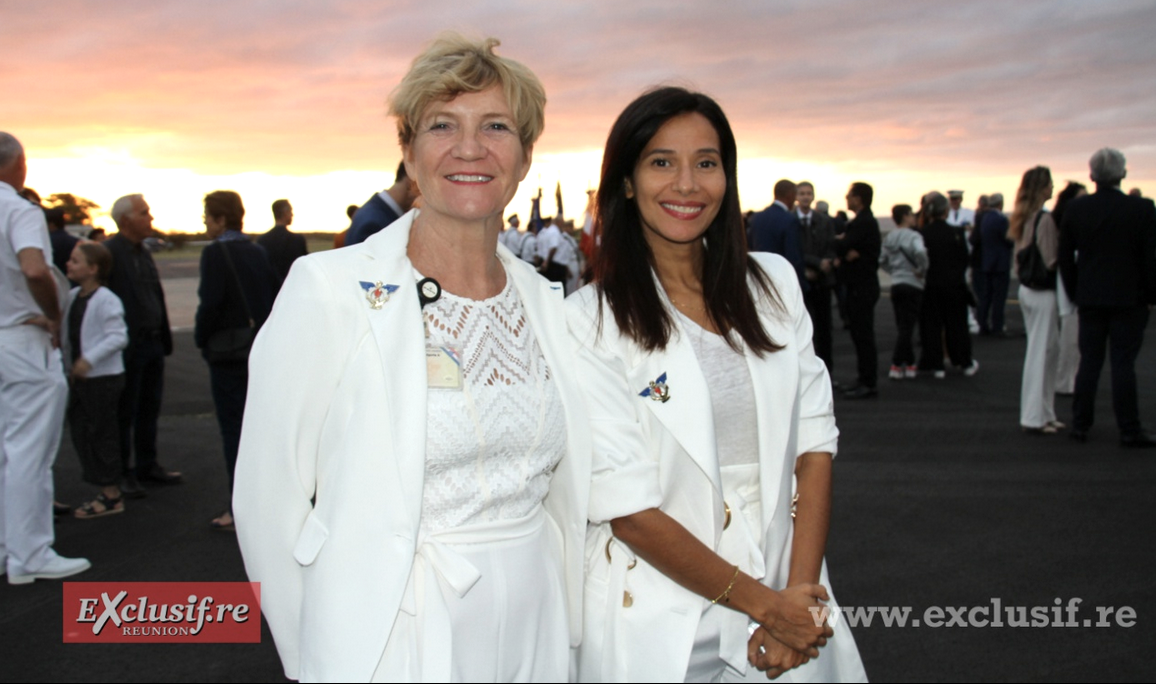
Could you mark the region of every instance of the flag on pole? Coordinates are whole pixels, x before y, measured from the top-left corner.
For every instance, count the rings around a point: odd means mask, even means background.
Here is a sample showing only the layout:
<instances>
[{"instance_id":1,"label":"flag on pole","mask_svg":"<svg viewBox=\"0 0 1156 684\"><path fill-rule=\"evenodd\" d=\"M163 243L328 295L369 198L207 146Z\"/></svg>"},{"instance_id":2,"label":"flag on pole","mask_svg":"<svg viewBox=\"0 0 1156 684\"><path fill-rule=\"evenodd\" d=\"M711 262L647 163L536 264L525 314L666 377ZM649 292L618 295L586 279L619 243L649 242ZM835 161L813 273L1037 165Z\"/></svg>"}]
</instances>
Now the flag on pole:
<instances>
[{"instance_id":1,"label":"flag on pole","mask_svg":"<svg viewBox=\"0 0 1156 684\"><path fill-rule=\"evenodd\" d=\"M588 200L584 214L584 220L583 231L580 240L579 247L589 261L593 261L596 244L595 237L593 233L594 218L595 212L595 196L596 194L594 190L587 190Z\"/></svg>"},{"instance_id":2,"label":"flag on pole","mask_svg":"<svg viewBox=\"0 0 1156 684\"><path fill-rule=\"evenodd\" d=\"M530 220L528 228L536 235L544 226L541 215L540 208L542 193L541 187L539 187L537 197L532 199L532 206Z\"/></svg>"}]
</instances>

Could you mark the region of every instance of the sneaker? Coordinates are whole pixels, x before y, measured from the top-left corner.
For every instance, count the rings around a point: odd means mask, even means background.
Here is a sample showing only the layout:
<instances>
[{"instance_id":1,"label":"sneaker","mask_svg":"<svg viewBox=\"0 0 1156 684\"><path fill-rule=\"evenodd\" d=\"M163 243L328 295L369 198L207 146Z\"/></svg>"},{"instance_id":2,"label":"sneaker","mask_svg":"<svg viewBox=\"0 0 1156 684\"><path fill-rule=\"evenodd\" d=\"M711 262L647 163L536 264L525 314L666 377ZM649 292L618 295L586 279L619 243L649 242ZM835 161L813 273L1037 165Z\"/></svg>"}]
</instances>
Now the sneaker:
<instances>
[{"instance_id":1,"label":"sneaker","mask_svg":"<svg viewBox=\"0 0 1156 684\"><path fill-rule=\"evenodd\" d=\"M963 374L968 377L972 377L978 372L979 368L979 362L973 359L970 365L963 370Z\"/></svg>"},{"instance_id":2,"label":"sneaker","mask_svg":"<svg viewBox=\"0 0 1156 684\"><path fill-rule=\"evenodd\" d=\"M91 563L85 558L66 558L55 555L38 571L22 574L10 574L7 581L11 585L19 585L30 584L39 579L62 579L86 571L91 567Z\"/></svg>"},{"instance_id":3,"label":"sneaker","mask_svg":"<svg viewBox=\"0 0 1156 684\"><path fill-rule=\"evenodd\" d=\"M899 380L904 378L903 370L900 366L892 365L889 372L889 378L893 380Z\"/></svg>"},{"instance_id":4,"label":"sneaker","mask_svg":"<svg viewBox=\"0 0 1156 684\"><path fill-rule=\"evenodd\" d=\"M946 370L935 370L934 373L934 379L945 379L946 375Z\"/></svg>"},{"instance_id":5,"label":"sneaker","mask_svg":"<svg viewBox=\"0 0 1156 684\"><path fill-rule=\"evenodd\" d=\"M906 379L916 379L918 374L918 367L915 365L911 365L906 367L904 375Z\"/></svg>"}]
</instances>

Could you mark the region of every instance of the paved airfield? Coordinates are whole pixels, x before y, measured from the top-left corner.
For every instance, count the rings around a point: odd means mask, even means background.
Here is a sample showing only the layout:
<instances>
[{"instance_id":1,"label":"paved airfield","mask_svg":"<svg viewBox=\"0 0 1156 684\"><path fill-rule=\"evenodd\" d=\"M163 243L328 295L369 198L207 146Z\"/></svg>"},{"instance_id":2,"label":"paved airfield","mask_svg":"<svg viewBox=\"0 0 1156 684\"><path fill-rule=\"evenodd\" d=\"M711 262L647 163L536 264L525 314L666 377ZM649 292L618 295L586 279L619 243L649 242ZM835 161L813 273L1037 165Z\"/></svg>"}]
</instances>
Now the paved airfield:
<instances>
[{"instance_id":1,"label":"paved airfield","mask_svg":"<svg viewBox=\"0 0 1156 684\"><path fill-rule=\"evenodd\" d=\"M1025 339L973 338L980 371L973 379L950 373L945 380L887 381L886 369L895 334L890 302L884 296L876 311L882 376L879 399L856 402L835 399L841 437L835 472L834 507L827 557L838 602L872 621L852 628L870 678L880 681L1148 681L1153 669L1147 659L1156 640L1156 547L1150 539L1156 527L1156 450L1131 451L1118 448L1106 369L1097 402L1098 423L1086 445L1067 438L1023 435L1018 426L1019 385ZM94 568L74 579L87 582L246 580L234 535L210 530L208 522L227 507L227 483L205 365L194 346L190 329L196 302L196 265L161 264L177 336L175 353L168 361L160 434L160 462L185 474L184 485L150 488L148 498L128 501L125 514L94 520L58 519L56 549L64 555L89 557ZM0 681L278 681L284 678L267 628L259 645L62 644L62 583L40 581L20 588L0 582ZM55 469L57 499L75 505L91 498L96 489L81 482L77 459L66 434ZM1141 415L1149 429L1156 429L1156 331L1149 326L1148 339L1138 363ZM1008 626L1007 609L1045 607L1047 620L1079 626ZM846 382L853 376L854 359L848 333L836 329L836 379ZM885 625L882 608L899 617L907 607L907 626ZM1136 614L1132 627L1118 625L1115 613L1127 606ZM1019 307L1008 306L1011 329L1023 331ZM1057 398L1060 420L1070 420L1070 398ZM1004 627L991 626L993 601L1002 606Z\"/></svg>"}]
</instances>

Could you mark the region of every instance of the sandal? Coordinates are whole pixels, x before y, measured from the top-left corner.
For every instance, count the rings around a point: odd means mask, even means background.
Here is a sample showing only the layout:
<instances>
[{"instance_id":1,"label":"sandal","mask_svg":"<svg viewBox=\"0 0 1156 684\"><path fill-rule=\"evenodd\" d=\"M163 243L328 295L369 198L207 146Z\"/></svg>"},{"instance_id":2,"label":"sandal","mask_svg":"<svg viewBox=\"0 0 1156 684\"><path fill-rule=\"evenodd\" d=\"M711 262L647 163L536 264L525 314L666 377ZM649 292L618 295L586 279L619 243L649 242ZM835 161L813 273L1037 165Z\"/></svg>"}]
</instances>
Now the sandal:
<instances>
[{"instance_id":1,"label":"sandal","mask_svg":"<svg viewBox=\"0 0 1156 684\"><path fill-rule=\"evenodd\" d=\"M102 492L94 500L86 503L74 510L74 517L81 519L88 519L121 513L125 510L123 496L111 498L106 497Z\"/></svg>"},{"instance_id":2,"label":"sandal","mask_svg":"<svg viewBox=\"0 0 1156 684\"><path fill-rule=\"evenodd\" d=\"M235 532L235 526L233 517L230 511L226 511L210 522L210 526L214 531L229 532Z\"/></svg>"}]
</instances>

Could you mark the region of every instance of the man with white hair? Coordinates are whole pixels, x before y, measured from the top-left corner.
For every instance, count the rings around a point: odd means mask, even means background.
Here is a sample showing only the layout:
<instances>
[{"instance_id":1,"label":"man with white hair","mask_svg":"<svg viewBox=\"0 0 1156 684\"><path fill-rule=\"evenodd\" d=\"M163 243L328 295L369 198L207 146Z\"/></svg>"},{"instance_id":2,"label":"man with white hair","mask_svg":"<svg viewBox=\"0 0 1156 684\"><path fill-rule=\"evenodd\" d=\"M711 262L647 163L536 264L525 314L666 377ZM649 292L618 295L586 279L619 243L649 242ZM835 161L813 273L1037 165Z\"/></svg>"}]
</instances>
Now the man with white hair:
<instances>
[{"instance_id":1,"label":"man with white hair","mask_svg":"<svg viewBox=\"0 0 1156 684\"><path fill-rule=\"evenodd\" d=\"M39 579L58 579L74 575L92 567L85 558L63 558L54 551L52 466L59 444L67 394L59 348L61 312L57 282L49 262L51 248L43 211L17 194L23 187L27 171L26 156L17 138L0 131L0 575L7 573L9 585L27 584Z\"/></svg>"},{"instance_id":2,"label":"man with white hair","mask_svg":"<svg viewBox=\"0 0 1156 684\"><path fill-rule=\"evenodd\" d=\"M1125 195L1119 187L1126 174L1125 155L1112 148L1102 148L1091 157L1089 165L1096 192L1074 200L1067 209L1062 220L1058 260L1065 290L1079 309L1079 338L1080 362L1076 378L1071 438L1084 443L1093 424L1095 395L1106 352L1110 350L1113 404L1122 447L1156 447L1156 437L1142 429L1139 414L1135 368L1151 306L1156 303L1156 207L1152 200Z\"/></svg>"},{"instance_id":3,"label":"man with white hair","mask_svg":"<svg viewBox=\"0 0 1156 684\"><path fill-rule=\"evenodd\" d=\"M120 489L130 499L146 495L139 483L176 484L182 481L181 473L168 471L157 463L157 428L163 392L164 358L172 353L172 337L163 290L155 263L142 242L152 233L152 218L148 204L139 193L118 198L110 210L119 232L104 243L114 258L108 287L122 300L130 341L124 352L125 384L118 409L122 464L126 473ZM135 450L135 467L132 457Z\"/></svg>"}]
</instances>

